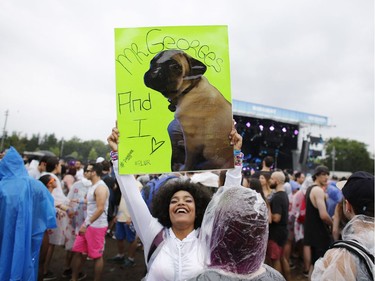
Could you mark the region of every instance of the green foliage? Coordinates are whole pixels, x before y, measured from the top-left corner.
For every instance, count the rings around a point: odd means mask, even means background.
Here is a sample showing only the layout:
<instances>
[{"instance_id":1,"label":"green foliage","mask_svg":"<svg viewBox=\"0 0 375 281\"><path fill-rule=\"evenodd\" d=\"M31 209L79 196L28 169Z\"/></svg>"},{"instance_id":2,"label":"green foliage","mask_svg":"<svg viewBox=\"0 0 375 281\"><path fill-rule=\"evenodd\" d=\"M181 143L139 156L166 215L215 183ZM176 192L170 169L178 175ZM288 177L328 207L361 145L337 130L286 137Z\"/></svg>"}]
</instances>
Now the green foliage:
<instances>
[{"instance_id":1,"label":"green foliage","mask_svg":"<svg viewBox=\"0 0 375 281\"><path fill-rule=\"evenodd\" d=\"M61 157L70 156L81 161L86 162L90 160L94 160L99 156L109 159L109 148L106 144L99 140L83 141L76 137L69 140L58 140L54 134L46 135L42 137L38 134L33 136L29 139L24 135L23 137L20 133L14 132L5 138L4 143L4 149L8 148L12 145L19 152L29 151L48 150ZM326 158L322 159L318 159L316 164L323 164L327 166L331 169L333 166L332 153L334 147L336 152L335 161L335 171L348 171L353 172L361 170L374 173L374 159L371 158L366 146L366 144L353 140L338 138L330 138L325 145ZM60 154L62 150L62 156Z\"/></svg>"},{"instance_id":2,"label":"green foliage","mask_svg":"<svg viewBox=\"0 0 375 281\"><path fill-rule=\"evenodd\" d=\"M22 136L20 133L14 132L12 134L5 137L4 144L4 150L12 146L21 154L25 151L34 152L32 151L47 150L53 152L56 156L61 157L69 156L87 163L88 160L95 160L99 155L108 159L109 147L104 142L97 140L83 141L76 137L69 140L62 139L58 140L54 134L46 134L42 137L38 134L34 134L28 139L26 135ZM60 155L61 151L63 155Z\"/></svg>"},{"instance_id":3,"label":"green foliage","mask_svg":"<svg viewBox=\"0 0 375 281\"><path fill-rule=\"evenodd\" d=\"M325 145L325 149L327 157L321 162L330 168L333 166L333 157L332 153L335 149L335 171L348 171L353 172L361 170L369 172L374 174L374 159L371 159L369 152L368 152L366 144L353 140L338 138L332 138L327 141Z\"/></svg>"},{"instance_id":4,"label":"green foliage","mask_svg":"<svg viewBox=\"0 0 375 281\"><path fill-rule=\"evenodd\" d=\"M88 160L90 161L94 161L98 158L98 154L95 149L96 148L91 148L91 149L88 156Z\"/></svg>"},{"instance_id":5,"label":"green foliage","mask_svg":"<svg viewBox=\"0 0 375 281\"><path fill-rule=\"evenodd\" d=\"M32 151L36 149L34 148L39 148L40 136L39 134L35 135L34 133L31 138L28 141L26 137L26 145L25 150L28 151Z\"/></svg>"},{"instance_id":6,"label":"green foliage","mask_svg":"<svg viewBox=\"0 0 375 281\"><path fill-rule=\"evenodd\" d=\"M54 134L50 134L50 135L45 134L42 138L40 145L40 149L43 150L51 150L51 148L56 146L57 142L57 139Z\"/></svg>"},{"instance_id":7,"label":"green foliage","mask_svg":"<svg viewBox=\"0 0 375 281\"><path fill-rule=\"evenodd\" d=\"M14 132L9 136L6 136L5 140L4 141L4 147L2 148L6 149L12 146L18 151L24 151L26 147L26 145L28 141L26 137L22 137L20 133Z\"/></svg>"},{"instance_id":8,"label":"green foliage","mask_svg":"<svg viewBox=\"0 0 375 281\"><path fill-rule=\"evenodd\" d=\"M75 151L73 152L69 155L76 159L80 159L83 157L79 157L79 156L78 152Z\"/></svg>"},{"instance_id":9,"label":"green foliage","mask_svg":"<svg viewBox=\"0 0 375 281\"><path fill-rule=\"evenodd\" d=\"M56 156L60 156L60 148L55 146L53 147L51 147L47 150L49 150L55 154Z\"/></svg>"}]
</instances>

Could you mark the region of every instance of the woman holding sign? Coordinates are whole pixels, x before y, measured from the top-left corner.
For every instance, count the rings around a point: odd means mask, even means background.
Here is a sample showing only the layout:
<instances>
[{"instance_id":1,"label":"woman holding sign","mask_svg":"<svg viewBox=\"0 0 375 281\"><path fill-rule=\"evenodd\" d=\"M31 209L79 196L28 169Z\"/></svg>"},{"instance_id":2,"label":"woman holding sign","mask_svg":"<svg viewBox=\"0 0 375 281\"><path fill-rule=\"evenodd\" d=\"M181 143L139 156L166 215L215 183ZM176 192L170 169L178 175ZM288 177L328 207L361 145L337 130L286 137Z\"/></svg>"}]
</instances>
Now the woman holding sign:
<instances>
[{"instance_id":1,"label":"woman holding sign","mask_svg":"<svg viewBox=\"0 0 375 281\"><path fill-rule=\"evenodd\" d=\"M193 277L203 271L204 261L204 247L198 238L203 215L211 197L209 192L205 190L203 186L184 181L173 181L163 187L156 197L154 203L158 204L154 211L156 217L152 216L138 189L134 175L118 175L117 146L119 133L117 128L113 128L112 133L107 140L112 150L111 155L113 161L116 177L134 223L137 232L144 246L144 253L148 271L145 280L185 280ZM229 138L235 149L236 165L234 169L228 170L225 185L230 186L239 186L241 181L242 152L239 151L242 145L242 138L233 127Z\"/></svg>"}]
</instances>

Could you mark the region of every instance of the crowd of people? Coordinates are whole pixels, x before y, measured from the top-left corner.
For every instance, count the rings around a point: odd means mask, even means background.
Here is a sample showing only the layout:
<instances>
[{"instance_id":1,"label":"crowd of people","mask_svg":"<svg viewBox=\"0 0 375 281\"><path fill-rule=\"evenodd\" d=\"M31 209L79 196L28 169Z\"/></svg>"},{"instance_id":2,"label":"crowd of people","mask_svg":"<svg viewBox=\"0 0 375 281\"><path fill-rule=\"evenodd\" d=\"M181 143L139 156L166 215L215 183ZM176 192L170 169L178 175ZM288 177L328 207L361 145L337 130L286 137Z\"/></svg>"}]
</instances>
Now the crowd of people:
<instances>
[{"instance_id":1,"label":"crowd of people","mask_svg":"<svg viewBox=\"0 0 375 281\"><path fill-rule=\"evenodd\" d=\"M43 157L25 166L20 156L12 147L0 162L0 272L1 280L57 280L57 273L50 270L56 246L65 248L62 276L70 280L82 280L86 278L85 262L88 258L94 261L94 280L106 279L102 272L105 263L118 264L126 268L133 267L136 249L142 246L146 271L144 280L292 280L291 271L299 263L303 264L303 275L310 280L372 280L374 273L374 176L365 172L354 172L346 182L330 176L330 170L324 166L317 166L312 175L297 171L274 169L272 156L265 157L259 170L251 174L244 173L241 150L242 138L233 127L228 139L234 147L235 168L219 172L176 173L157 175L119 175L117 154L118 130L114 127L107 141L111 149L110 159L99 158L84 165L77 159L64 164L56 157ZM103 257L106 237L117 239L117 254L105 261ZM23 256L24 265L21 269L14 264L20 258L17 250L19 239L27 240L23 247L30 247L28 254ZM14 217L23 220L21 229L15 225Z\"/></svg>"}]
</instances>

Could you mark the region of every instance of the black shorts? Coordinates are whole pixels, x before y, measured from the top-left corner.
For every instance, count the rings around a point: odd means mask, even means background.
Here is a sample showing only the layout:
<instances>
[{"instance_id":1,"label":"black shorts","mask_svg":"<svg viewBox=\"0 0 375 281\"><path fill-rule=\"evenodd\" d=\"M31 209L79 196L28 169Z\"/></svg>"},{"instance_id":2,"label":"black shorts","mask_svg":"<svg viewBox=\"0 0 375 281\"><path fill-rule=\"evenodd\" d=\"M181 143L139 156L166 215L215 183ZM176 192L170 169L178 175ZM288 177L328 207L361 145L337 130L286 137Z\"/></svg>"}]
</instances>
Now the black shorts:
<instances>
[{"instance_id":1,"label":"black shorts","mask_svg":"<svg viewBox=\"0 0 375 281\"><path fill-rule=\"evenodd\" d=\"M328 249L326 248L319 248L311 246L311 264L314 265L317 260L321 257L323 257L325 253Z\"/></svg>"}]
</instances>

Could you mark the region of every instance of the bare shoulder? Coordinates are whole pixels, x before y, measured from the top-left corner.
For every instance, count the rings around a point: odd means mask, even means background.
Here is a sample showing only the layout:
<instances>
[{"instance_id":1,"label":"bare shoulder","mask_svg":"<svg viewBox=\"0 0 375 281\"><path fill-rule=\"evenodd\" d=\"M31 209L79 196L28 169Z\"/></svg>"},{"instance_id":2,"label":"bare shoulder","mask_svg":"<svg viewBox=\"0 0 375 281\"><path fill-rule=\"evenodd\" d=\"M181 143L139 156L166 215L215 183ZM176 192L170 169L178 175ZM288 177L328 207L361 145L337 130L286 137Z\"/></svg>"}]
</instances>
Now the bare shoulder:
<instances>
[{"instance_id":1,"label":"bare shoulder","mask_svg":"<svg viewBox=\"0 0 375 281\"><path fill-rule=\"evenodd\" d=\"M310 195L310 199L313 205L313 206L317 208L317 207L325 202L325 194L323 189L319 186L314 186L311 190Z\"/></svg>"},{"instance_id":2,"label":"bare shoulder","mask_svg":"<svg viewBox=\"0 0 375 281\"><path fill-rule=\"evenodd\" d=\"M103 185L100 185L96 188L95 193L96 195L103 194L103 195L107 194L108 190L108 188L104 183Z\"/></svg>"},{"instance_id":3,"label":"bare shoulder","mask_svg":"<svg viewBox=\"0 0 375 281\"><path fill-rule=\"evenodd\" d=\"M323 198L325 193L324 191L320 186L314 186L311 190L311 195L320 197L323 196Z\"/></svg>"}]
</instances>

